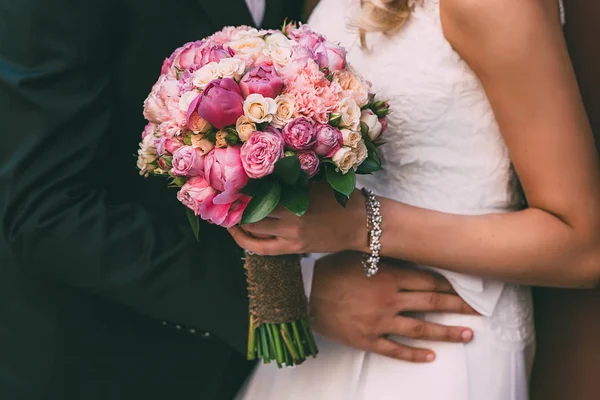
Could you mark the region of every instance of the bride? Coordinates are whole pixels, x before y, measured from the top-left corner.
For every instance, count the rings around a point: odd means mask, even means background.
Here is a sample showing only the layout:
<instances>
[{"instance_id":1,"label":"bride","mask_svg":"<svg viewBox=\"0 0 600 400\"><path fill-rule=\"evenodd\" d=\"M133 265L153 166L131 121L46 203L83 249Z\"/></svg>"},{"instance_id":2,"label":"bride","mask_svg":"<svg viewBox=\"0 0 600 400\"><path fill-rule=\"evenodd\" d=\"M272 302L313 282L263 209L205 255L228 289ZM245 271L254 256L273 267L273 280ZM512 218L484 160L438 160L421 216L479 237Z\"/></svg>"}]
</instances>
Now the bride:
<instances>
[{"instance_id":1,"label":"bride","mask_svg":"<svg viewBox=\"0 0 600 400\"><path fill-rule=\"evenodd\" d=\"M410 261L443 274L480 316L445 314L424 314L419 317L440 324L473 327L474 339L470 344L426 343L415 338L384 336L380 339L383 346L394 341L414 347L431 347L434 353L423 363L407 363L338 344L319 336L320 356L298 367L279 370L274 366L259 366L241 397L250 400L523 400L528 398L528 377L533 360L535 339L530 291L525 285L588 287L597 284L600 274L600 175L594 143L562 36L557 0L418 0L322 0L309 22L313 29L349 48L349 60L355 69L373 83L374 91L390 101L392 110L382 152L385 170L359 180L359 185L373 192L355 192L345 209L337 205L331 193L317 189L308 214L301 219L279 209L268 220L230 231L240 246L260 254L361 252L370 253L367 208L380 206L382 218L381 256Z\"/></svg>"}]
</instances>

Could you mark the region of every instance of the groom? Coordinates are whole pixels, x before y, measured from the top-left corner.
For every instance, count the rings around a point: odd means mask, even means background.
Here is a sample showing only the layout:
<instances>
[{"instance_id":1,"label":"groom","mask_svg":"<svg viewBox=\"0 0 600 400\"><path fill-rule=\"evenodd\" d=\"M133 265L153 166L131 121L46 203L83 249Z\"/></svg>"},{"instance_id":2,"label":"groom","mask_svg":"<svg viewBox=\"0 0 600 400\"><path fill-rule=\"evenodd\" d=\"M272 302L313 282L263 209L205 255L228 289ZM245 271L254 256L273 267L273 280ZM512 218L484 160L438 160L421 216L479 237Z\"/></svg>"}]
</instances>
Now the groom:
<instances>
[{"instance_id":1,"label":"groom","mask_svg":"<svg viewBox=\"0 0 600 400\"><path fill-rule=\"evenodd\" d=\"M254 24L272 28L280 25L284 18L300 19L301 1L279 0L133 0L84 1L80 0L0 0L0 399L7 400L231 399L253 366L244 357L247 326L247 297L240 253L225 230L203 224L199 246L188 229L183 210L161 180L143 180L136 174L133 155L144 123L140 106L158 75L163 59L184 42L203 38L226 25ZM357 266L338 266L335 279L324 279L317 286L322 293L356 293L354 282L362 286L362 293L376 293L380 301L395 297L399 289L437 289L435 278L392 267L388 273L399 283L387 292L375 280L368 286L352 276ZM368 348L369 344L351 338L359 331L354 320L347 318L344 329L327 325L336 318L324 318L318 324L335 339ZM437 297L420 295L410 304L420 310ZM434 309L452 309L447 298L438 297ZM324 305L318 311L326 316L345 311ZM357 302L369 314L377 310L365 299ZM330 269L323 268L318 275L325 276Z\"/></svg>"}]
</instances>

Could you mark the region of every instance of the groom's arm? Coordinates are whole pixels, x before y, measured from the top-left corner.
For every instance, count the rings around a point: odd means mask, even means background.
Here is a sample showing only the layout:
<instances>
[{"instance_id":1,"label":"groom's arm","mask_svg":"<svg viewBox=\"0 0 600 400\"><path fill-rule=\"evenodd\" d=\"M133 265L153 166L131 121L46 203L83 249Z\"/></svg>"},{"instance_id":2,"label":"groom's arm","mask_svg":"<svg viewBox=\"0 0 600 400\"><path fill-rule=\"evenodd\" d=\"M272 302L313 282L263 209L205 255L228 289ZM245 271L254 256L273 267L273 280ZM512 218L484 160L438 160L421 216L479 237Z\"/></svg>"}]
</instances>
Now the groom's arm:
<instances>
[{"instance_id":1,"label":"groom's arm","mask_svg":"<svg viewBox=\"0 0 600 400\"><path fill-rule=\"evenodd\" d=\"M197 245L186 227L161 224L141 205L130 203L108 205L105 191L93 181L106 161L97 159L99 146L111 123L110 86L111 58L115 58L119 39L112 23L116 1L34 0L0 0L0 108L2 115L0 130L0 209L1 227L13 254L25 272L42 279L55 281L106 297L150 316L196 327L205 327L199 305L206 303L201 284L207 259L194 259L189 249ZM136 149L117 149L113 150L132 152Z\"/></svg>"}]
</instances>

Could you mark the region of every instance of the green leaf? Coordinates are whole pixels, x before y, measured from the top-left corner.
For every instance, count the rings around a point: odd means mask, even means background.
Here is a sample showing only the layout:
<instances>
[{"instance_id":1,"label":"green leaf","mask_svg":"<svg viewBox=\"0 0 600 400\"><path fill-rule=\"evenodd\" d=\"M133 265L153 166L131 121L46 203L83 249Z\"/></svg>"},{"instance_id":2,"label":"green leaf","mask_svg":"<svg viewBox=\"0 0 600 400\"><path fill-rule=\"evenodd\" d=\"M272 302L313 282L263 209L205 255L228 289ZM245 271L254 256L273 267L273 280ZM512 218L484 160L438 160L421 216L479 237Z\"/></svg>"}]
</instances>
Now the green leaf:
<instances>
[{"instance_id":1,"label":"green leaf","mask_svg":"<svg viewBox=\"0 0 600 400\"><path fill-rule=\"evenodd\" d=\"M294 185L298 180L302 171L301 168L300 161L297 155L282 158L276 162L275 167L274 173L282 179L286 184L290 185Z\"/></svg>"},{"instance_id":2,"label":"green leaf","mask_svg":"<svg viewBox=\"0 0 600 400\"><path fill-rule=\"evenodd\" d=\"M370 157L369 156L358 168L357 173L360 174L370 174L374 172L378 171L382 169L379 163L375 162L377 161Z\"/></svg>"},{"instance_id":3,"label":"green leaf","mask_svg":"<svg viewBox=\"0 0 600 400\"><path fill-rule=\"evenodd\" d=\"M266 217L275 209L279 202L281 195L281 185L277 182L273 182L268 191L258 196L253 197L243 213L241 224L246 224L258 222Z\"/></svg>"},{"instance_id":4,"label":"green leaf","mask_svg":"<svg viewBox=\"0 0 600 400\"><path fill-rule=\"evenodd\" d=\"M190 209L186 207L187 216L191 227L195 237L198 242L199 242L199 223L200 225L199 217L195 215L193 211Z\"/></svg>"},{"instance_id":5,"label":"green leaf","mask_svg":"<svg viewBox=\"0 0 600 400\"><path fill-rule=\"evenodd\" d=\"M282 192L280 202L286 209L300 217L304 215L308 208L309 204L309 187L300 185L290 186L286 185L282 187Z\"/></svg>"},{"instance_id":6,"label":"green leaf","mask_svg":"<svg viewBox=\"0 0 600 400\"><path fill-rule=\"evenodd\" d=\"M249 179L247 184L241 190L242 193L252 197L261 195L260 194L264 191L268 190L267 184L269 183L264 180L254 179Z\"/></svg>"},{"instance_id":7,"label":"green leaf","mask_svg":"<svg viewBox=\"0 0 600 400\"><path fill-rule=\"evenodd\" d=\"M351 193L355 190L356 184L356 178L354 170L352 169L345 174L330 165L326 165L326 172L325 176L327 181L331 186L334 190L340 193L349 197Z\"/></svg>"},{"instance_id":8,"label":"green leaf","mask_svg":"<svg viewBox=\"0 0 600 400\"><path fill-rule=\"evenodd\" d=\"M341 206L345 208L347 203L349 199L349 197L334 190L334 195L337 201Z\"/></svg>"},{"instance_id":9,"label":"green leaf","mask_svg":"<svg viewBox=\"0 0 600 400\"><path fill-rule=\"evenodd\" d=\"M310 175L303 171L301 171L298 181L298 184L304 186L308 186L309 182L311 178Z\"/></svg>"}]
</instances>

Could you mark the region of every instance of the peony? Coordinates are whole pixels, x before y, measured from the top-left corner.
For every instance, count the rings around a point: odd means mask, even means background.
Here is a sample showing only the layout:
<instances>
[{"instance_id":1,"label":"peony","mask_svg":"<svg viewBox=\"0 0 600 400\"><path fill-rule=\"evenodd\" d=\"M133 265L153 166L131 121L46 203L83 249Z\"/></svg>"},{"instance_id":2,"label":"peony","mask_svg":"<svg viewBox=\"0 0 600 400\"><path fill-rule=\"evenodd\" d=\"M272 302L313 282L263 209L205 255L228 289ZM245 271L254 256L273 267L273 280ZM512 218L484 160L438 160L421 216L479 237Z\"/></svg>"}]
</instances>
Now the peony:
<instances>
[{"instance_id":1,"label":"peony","mask_svg":"<svg viewBox=\"0 0 600 400\"><path fill-rule=\"evenodd\" d=\"M160 137L156 138L154 142L154 146L156 150L158 156L168 155L172 155L176 150L183 146L179 141L165 136Z\"/></svg>"},{"instance_id":2,"label":"peony","mask_svg":"<svg viewBox=\"0 0 600 400\"><path fill-rule=\"evenodd\" d=\"M369 100L370 85L365 82L359 75L348 69L346 69L335 72L332 82L338 84L344 92L345 95L353 98L359 107L365 106Z\"/></svg>"},{"instance_id":3,"label":"peony","mask_svg":"<svg viewBox=\"0 0 600 400\"><path fill-rule=\"evenodd\" d=\"M199 153L203 156L204 156L210 152L215 146L212 142L207 139L204 138L204 135L192 135L191 138L192 146L199 151Z\"/></svg>"},{"instance_id":4,"label":"peony","mask_svg":"<svg viewBox=\"0 0 600 400\"><path fill-rule=\"evenodd\" d=\"M353 166L355 170L357 168L367 159L368 155L368 151L365 143L362 139L353 150L354 155L355 153L356 159Z\"/></svg>"},{"instance_id":5,"label":"peony","mask_svg":"<svg viewBox=\"0 0 600 400\"><path fill-rule=\"evenodd\" d=\"M149 122L151 123L147 123L142 134L142 139L149 135L154 135L157 129L157 128L156 124Z\"/></svg>"},{"instance_id":6,"label":"peony","mask_svg":"<svg viewBox=\"0 0 600 400\"><path fill-rule=\"evenodd\" d=\"M343 70L346 66L346 51L343 47L329 43L326 43L325 46L327 51L328 61L328 68L331 73Z\"/></svg>"},{"instance_id":7,"label":"peony","mask_svg":"<svg viewBox=\"0 0 600 400\"><path fill-rule=\"evenodd\" d=\"M204 164L204 169L205 175L211 186L220 192L213 201L217 204L224 204L231 203L248 181L248 177L244 169L240 156L240 146L229 146L224 148L216 148L205 157Z\"/></svg>"},{"instance_id":8,"label":"peony","mask_svg":"<svg viewBox=\"0 0 600 400\"><path fill-rule=\"evenodd\" d=\"M273 99L265 97L260 94L254 93L256 94L250 94L243 103L243 109L244 115L248 117L253 122L258 123L271 122L277 110L277 105Z\"/></svg>"},{"instance_id":9,"label":"peony","mask_svg":"<svg viewBox=\"0 0 600 400\"><path fill-rule=\"evenodd\" d=\"M341 130L343 141L343 145L346 146L353 148L356 148L359 142L363 141L362 140L361 134L358 132L347 129L343 129Z\"/></svg>"},{"instance_id":10,"label":"peony","mask_svg":"<svg viewBox=\"0 0 600 400\"><path fill-rule=\"evenodd\" d=\"M243 106L243 99L239 87L235 81L230 78L224 78L212 81L196 99L191 103L187 116L189 126L190 120L195 111L205 120L218 129L222 129L226 126L235 124L238 118L244 113Z\"/></svg>"},{"instance_id":11,"label":"peony","mask_svg":"<svg viewBox=\"0 0 600 400\"><path fill-rule=\"evenodd\" d=\"M238 118L236 125L236 129L239 139L243 142L247 142L250 137L257 129L256 124L250 120L247 116L243 115Z\"/></svg>"},{"instance_id":12,"label":"peony","mask_svg":"<svg viewBox=\"0 0 600 400\"><path fill-rule=\"evenodd\" d=\"M310 151L301 151L297 153L297 154L300 161L301 169L311 177L315 175L318 171L320 162L318 156L314 152Z\"/></svg>"},{"instance_id":13,"label":"peony","mask_svg":"<svg viewBox=\"0 0 600 400\"><path fill-rule=\"evenodd\" d=\"M217 192L214 188L212 188L206 179L200 175L189 179L181 188L177 195L178 200L193 211L195 215L200 215L202 206L207 202L212 202L212 199L216 196Z\"/></svg>"},{"instance_id":14,"label":"peony","mask_svg":"<svg viewBox=\"0 0 600 400\"><path fill-rule=\"evenodd\" d=\"M213 198L208 198L202 205L200 209L200 214L201 218L223 227L228 228L238 224L241 220L244 211L251 199L251 197L239 193L233 197L231 202L223 204L215 202L215 200L218 195Z\"/></svg>"},{"instance_id":15,"label":"peony","mask_svg":"<svg viewBox=\"0 0 600 400\"><path fill-rule=\"evenodd\" d=\"M290 38L294 39L297 43L311 50L314 61L318 64L320 68L327 68L329 63L328 58L328 52L325 39L323 36L310 30L310 28L306 25L302 25L301 27L291 30L289 34Z\"/></svg>"},{"instance_id":16,"label":"peony","mask_svg":"<svg viewBox=\"0 0 600 400\"><path fill-rule=\"evenodd\" d=\"M272 125L278 128L282 128L294 119L295 107L294 101L290 96L286 95L281 95L274 99L277 106L276 112L274 115L271 124Z\"/></svg>"},{"instance_id":17,"label":"peony","mask_svg":"<svg viewBox=\"0 0 600 400\"><path fill-rule=\"evenodd\" d=\"M353 168L356 163L357 158L355 153L352 148L344 146L342 147L333 155L332 160L336 166L338 171L340 171L345 175L349 170Z\"/></svg>"},{"instance_id":18,"label":"peony","mask_svg":"<svg viewBox=\"0 0 600 400\"><path fill-rule=\"evenodd\" d=\"M174 152L172 163L172 174L179 176L190 176L190 177L202 175L204 171L204 160L200 151L192 146L182 146Z\"/></svg>"},{"instance_id":19,"label":"peony","mask_svg":"<svg viewBox=\"0 0 600 400\"><path fill-rule=\"evenodd\" d=\"M325 124L317 124L315 128L315 134L316 142L312 150L318 155L322 157L329 158L341 147L343 140L342 132L338 129L332 126Z\"/></svg>"},{"instance_id":20,"label":"peony","mask_svg":"<svg viewBox=\"0 0 600 400\"><path fill-rule=\"evenodd\" d=\"M253 179L260 179L273 173L275 164L278 160L282 158L284 153L284 141L281 135L276 129L271 129L264 132L258 131L252 134L248 140L242 147L241 152L241 158L242 164L247 175Z\"/></svg>"},{"instance_id":21,"label":"peony","mask_svg":"<svg viewBox=\"0 0 600 400\"><path fill-rule=\"evenodd\" d=\"M361 117L361 122L365 124L368 128L367 135L371 141L376 141L380 136L383 130L382 124L376 114L370 109L362 110Z\"/></svg>"},{"instance_id":22,"label":"peony","mask_svg":"<svg viewBox=\"0 0 600 400\"><path fill-rule=\"evenodd\" d=\"M209 63L214 62L220 63L219 62L232 56L230 52L224 49L222 45L214 44L208 44L202 47L200 54L200 60L196 57L197 64L203 66Z\"/></svg>"},{"instance_id":23,"label":"peony","mask_svg":"<svg viewBox=\"0 0 600 400\"><path fill-rule=\"evenodd\" d=\"M162 75L153 87L151 92L144 102L144 117L150 122L158 124L167 121L177 119L179 110L176 106L176 110L172 108L172 104L179 103L179 94L181 89L179 81L171 79L166 76Z\"/></svg>"},{"instance_id":24,"label":"peony","mask_svg":"<svg viewBox=\"0 0 600 400\"><path fill-rule=\"evenodd\" d=\"M361 110L353 98L347 97L341 100L337 107L336 112L341 113L340 127L350 129L354 131L358 131L360 126Z\"/></svg>"},{"instance_id":25,"label":"peony","mask_svg":"<svg viewBox=\"0 0 600 400\"><path fill-rule=\"evenodd\" d=\"M295 119L285 126L282 131L283 138L287 147L293 150L308 150L312 148L316 141L315 130L313 124L305 118L300 117Z\"/></svg>"},{"instance_id":26,"label":"peony","mask_svg":"<svg viewBox=\"0 0 600 400\"><path fill-rule=\"evenodd\" d=\"M156 170L158 166L157 161L158 156L156 150L154 146L155 139L153 135L147 135L140 144L140 147L138 151L138 155L137 166L140 170L140 176L147 176L151 173Z\"/></svg>"},{"instance_id":27,"label":"peony","mask_svg":"<svg viewBox=\"0 0 600 400\"><path fill-rule=\"evenodd\" d=\"M273 98L277 97L281 93L284 82L273 68L269 66L258 66L247 73L240 82L240 87L243 97L246 98L251 94L259 94L264 97Z\"/></svg>"}]
</instances>

